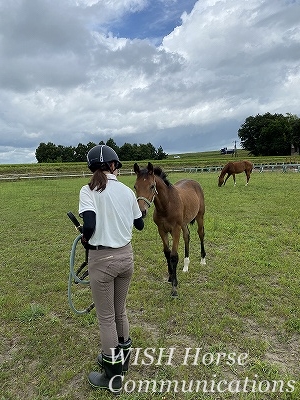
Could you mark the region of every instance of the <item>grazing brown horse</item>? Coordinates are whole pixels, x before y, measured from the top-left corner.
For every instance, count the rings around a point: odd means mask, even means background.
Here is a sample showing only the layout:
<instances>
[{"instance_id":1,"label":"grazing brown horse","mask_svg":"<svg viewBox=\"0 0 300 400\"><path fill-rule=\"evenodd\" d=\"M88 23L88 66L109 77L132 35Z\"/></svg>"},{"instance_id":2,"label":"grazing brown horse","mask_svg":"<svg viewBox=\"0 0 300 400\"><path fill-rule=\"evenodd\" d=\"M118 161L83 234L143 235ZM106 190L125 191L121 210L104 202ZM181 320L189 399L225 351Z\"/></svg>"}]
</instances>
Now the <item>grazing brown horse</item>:
<instances>
[{"instance_id":1,"label":"grazing brown horse","mask_svg":"<svg viewBox=\"0 0 300 400\"><path fill-rule=\"evenodd\" d=\"M188 225L196 220L198 225L198 234L200 239L201 255L201 264L205 264L204 233L204 216L205 208L203 191L199 183L193 180L183 179L177 182L173 185L168 180L165 173L161 168L156 168L149 162L147 168L141 170L137 163L134 164L134 170L137 176L135 187L138 202L144 218L148 209L153 202L155 207L153 215L153 219L158 228L158 231L163 243L163 250L167 261L169 276L169 280L172 284L172 296L177 296L177 286L178 284L176 271L179 258L178 253L178 249L181 231L182 229L185 247L185 254L183 271L187 272L189 263L189 247L190 235ZM172 238L172 245L171 250L169 244L169 233Z\"/></svg>"},{"instance_id":2,"label":"grazing brown horse","mask_svg":"<svg viewBox=\"0 0 300 400\"><path fill-rule=\"evenodd\" d=\"M226 182L231 175L233 176L234 184L235 186L236 184L235 174L245 172L247 178L246 185L248 185L248 184L253 167L252 163L246 160L242 161L230 162L228 162L223 168L219 177L218 185L219 187L226 183ZM227 176L224 182L224 178L227 173Z\"/></svg>"}]
</instances>

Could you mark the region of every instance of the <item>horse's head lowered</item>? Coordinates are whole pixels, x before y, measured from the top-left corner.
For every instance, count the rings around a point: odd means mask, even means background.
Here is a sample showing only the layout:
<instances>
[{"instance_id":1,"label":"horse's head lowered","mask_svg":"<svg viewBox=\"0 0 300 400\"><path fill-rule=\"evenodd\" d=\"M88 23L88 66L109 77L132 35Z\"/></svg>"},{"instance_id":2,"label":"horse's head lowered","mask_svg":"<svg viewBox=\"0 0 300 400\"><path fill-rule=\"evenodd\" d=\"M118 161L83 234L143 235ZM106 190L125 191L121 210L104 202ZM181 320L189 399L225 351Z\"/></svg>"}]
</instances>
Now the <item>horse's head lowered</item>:
<instances>
[{"instance_id":1,"label":"horse's head lowered","mask_svg":"<svg viewBox=\"0 0 300 400\"><path fill-rule=\"evenodd\" d=\"M224 183L224 177L220 176L218 178L218 186L221 187Z\"/></svg>"},{"instance_id":2,"label":"horse's head lowered","mask_svg":"<svg viewBox=\"0 0 300 400\"><path fill-rule=\"evenodd\" d=\"M141 169L136 162L134 165L134 172L136 173L137 177L134 187L136 191L137 198L139 205L143 218L146 216L148 209L152 204L157 193L155 177L153 165L149 161L146 169Z\"/></svg>"}]
</instances>

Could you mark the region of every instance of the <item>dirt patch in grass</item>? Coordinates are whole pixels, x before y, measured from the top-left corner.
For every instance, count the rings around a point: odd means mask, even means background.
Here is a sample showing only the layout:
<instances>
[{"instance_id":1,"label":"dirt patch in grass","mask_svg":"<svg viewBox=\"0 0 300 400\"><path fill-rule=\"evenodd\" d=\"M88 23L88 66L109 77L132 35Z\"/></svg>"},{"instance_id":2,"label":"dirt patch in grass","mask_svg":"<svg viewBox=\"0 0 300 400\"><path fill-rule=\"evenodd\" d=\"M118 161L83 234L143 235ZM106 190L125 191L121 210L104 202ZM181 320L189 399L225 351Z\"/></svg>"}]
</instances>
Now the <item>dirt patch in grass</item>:
<instances>
[{"instance_id":1,"label":"dirt patch in grass","mask_svg":"<svg viewBox=\"0 0 300 400\"><path fill-rule=\"evenodd\" d=\"M248 332L252 339L263 341L267 347L264 357L267 362L277 365L280 370L284 373L299 376L300 372L300 366L299 362L300 358L299 339L299 335L293 335L289 337L279 332L269 329L264 329L255 322L249 319L244 323L249 327Z\"/></svg>"}]
</instances>

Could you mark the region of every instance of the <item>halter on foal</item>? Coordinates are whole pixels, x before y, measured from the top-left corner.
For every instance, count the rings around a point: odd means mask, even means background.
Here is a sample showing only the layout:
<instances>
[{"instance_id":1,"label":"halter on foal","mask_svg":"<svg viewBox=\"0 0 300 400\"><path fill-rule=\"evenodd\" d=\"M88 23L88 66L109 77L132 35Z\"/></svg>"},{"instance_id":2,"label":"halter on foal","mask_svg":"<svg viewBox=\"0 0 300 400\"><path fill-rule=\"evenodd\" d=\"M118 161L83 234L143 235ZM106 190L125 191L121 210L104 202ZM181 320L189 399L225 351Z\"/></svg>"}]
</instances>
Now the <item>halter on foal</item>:
<instances>
[{"instance_id":1,"label":"halter on foal","mask_svg":"<svg viewBox=\"0 0 300 400\"><path fill-rule=\"evenodd\" d=\"M184 266L183 271L187 272L189 263L189 247L190 235L188 225L196 220L198 225L198 234L200 239L201 257L201 264L205 265L204 232L204 216L205 208L203 191L199 183L193 180L183 179L172 185L168 180L165 173L159 168L155 168L149 161L147 168L141 170L137 163L134 164L134 170L137 176L135 187L137 198L143 217L145 217L148 209L153 202L155 207L153 215L153 219L158 228L158 231L163 243L163 250L168 264L169 280L172 284L172 296L177 296L177 287L178 283L177 279L178 249L181 231L182 229L185 248ZM171 250L169 244L169 233L172 237L172 245Z\"/></svg>"},{"instance_id":2,"label":"halter on foal","mask_svg":"<svg viewBox=\"0 0 300 400\"><path fill-rule=\"evenodd\" d=\"M229 162L223 168L219 177L218 186L226 185L225 184L228 179L231 175L233 176L234 184L235 185L236 185L235 174L245 172L246 176L246 185L249 185L248 184L253 167L252 163L246 160L243 161ZM227 176L224 182L224 178L227 173Z\"/></svg>"}]
</instances>

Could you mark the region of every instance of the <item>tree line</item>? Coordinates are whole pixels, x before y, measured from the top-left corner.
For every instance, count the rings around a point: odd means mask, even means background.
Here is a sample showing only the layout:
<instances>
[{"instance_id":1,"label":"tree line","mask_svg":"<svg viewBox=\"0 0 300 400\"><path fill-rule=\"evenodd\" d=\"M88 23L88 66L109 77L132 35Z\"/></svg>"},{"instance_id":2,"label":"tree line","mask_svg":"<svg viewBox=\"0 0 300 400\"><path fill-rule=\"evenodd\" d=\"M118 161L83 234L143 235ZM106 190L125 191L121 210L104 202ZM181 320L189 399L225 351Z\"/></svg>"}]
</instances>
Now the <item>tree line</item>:
<instances>
[{"instance_id":1,"label":"tree line","mask_svg":"<svg viewBox=\"0 0 300 400\"><path fill-rule=\"evenodd\" d=\"M297 115L287 114L286 115L265 113L264 115L249 116L238 131L238 135L241 140L241 146L255 156L291 155L292 145L296 151L299 151L300 145L300 119Z\"/></svg>"},{"instance_id":2,"label":"tree line","mask_svg":"<svg viewBox=\"0 0 300 400\"><path fill-rule=\"evenodd\" d=\"M261 156L290 155L292 146L298 152L300 148L300 118L296 115L288 114L287 115L266 113L262 115L248 116L238 131L238 135L241 141L241 146L251 154L255 156ZM93 142L85 144L79 143L76 147L57 145L49 142L47 143L40 143L35 153L38 163L69 162L85 162L88 151L97 144ZM151 143L143 144L136 144L124 143L120 148L111 137L106 143L100 140L99 144L106 144L115 150L121 161L160 160L167 158L168 154L166 154L161 146L156 149Z\"/></svg>"},{"instance_id":3,"label":"tree line","mask_svg":"<svg viewBox=\"0 0 300 400\"><path fill-rule=\"evenodd\" d=\"M73 162L86 162L86 157L89 150L97 145L96 143L92 142L85 144L80 143L76 146L68 146L56 145L53 143L49 142L47 143L40 143L34 155L39 163ZM161 146L156 149L151 143L143 144L136 144L124 143L120 148L111 137L107 142L101 141L98 144L105 144L115 150L121 161L130 161L134 160L136 161L148 159L155 160L161 160L167 158L168 154L166 154Z\"/></svg>"}]
</instances>

